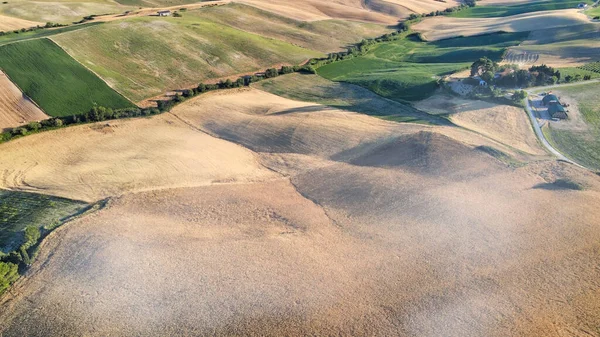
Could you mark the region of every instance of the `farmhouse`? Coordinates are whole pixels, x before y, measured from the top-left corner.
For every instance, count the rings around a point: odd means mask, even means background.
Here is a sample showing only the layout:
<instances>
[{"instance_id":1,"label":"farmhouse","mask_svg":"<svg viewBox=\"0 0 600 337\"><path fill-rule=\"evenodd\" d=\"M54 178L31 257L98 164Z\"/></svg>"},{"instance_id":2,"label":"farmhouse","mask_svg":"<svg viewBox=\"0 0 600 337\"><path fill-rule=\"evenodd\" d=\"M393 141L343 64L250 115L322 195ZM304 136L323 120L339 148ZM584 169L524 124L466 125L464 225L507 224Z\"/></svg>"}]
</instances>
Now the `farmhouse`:
<instances>
[{"instance_id":1,"label":"farmhouse","mask_svg":"<svg viewBox=\"0 0 600 337\"><path fill-rule=\"evenodd\" d=\"M546 106L555 102L556 103L560 104L559 100L557 96L553 94L547 94L547 95L543 97L542 102L543 105Z\"/></svg>"},{"instance_id":2,"label":"farmhouse","mask_svg":"<svg viewBox=\"0 0 600 337\"><path fill-rule=\"evenodd\" d=\"M158 11L158 15L162 17L168 16L171 15L171 11L169 10L165 10L161 11Z\"/></svg>"},{"instance_id":3,"label":"farmhouse","mask_svg":"<svg viewBox=\"0 0 600 337\"><path fill-rule=\"evenodd\" d=\"M569 118L568 117L567 113L563 106L557 102L554 102L550 104L548 108L548 112L552 118L565 119Z\"/></svg>"}]
</instances>

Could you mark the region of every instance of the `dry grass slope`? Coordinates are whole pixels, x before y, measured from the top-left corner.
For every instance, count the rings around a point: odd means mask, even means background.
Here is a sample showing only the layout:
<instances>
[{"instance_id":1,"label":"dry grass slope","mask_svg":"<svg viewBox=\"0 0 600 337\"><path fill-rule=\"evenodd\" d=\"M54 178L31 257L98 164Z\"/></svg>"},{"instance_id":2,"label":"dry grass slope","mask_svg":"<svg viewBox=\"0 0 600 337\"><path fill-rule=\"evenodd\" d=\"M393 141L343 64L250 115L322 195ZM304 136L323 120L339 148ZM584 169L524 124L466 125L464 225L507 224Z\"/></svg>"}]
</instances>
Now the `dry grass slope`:
<instances>
[{"instance_id":1,"label":"dry grass slope","mask_svg":"<svg viewBox=\"0 0 600 337\"><path fill-rule=\"evenodd\" d=\"M117 129L94 126L112 133L91 136L90 143L108 145L92 161L106 167L106 174L96 174L93 181L115 184L113 174L135 181L142 167L145 174L164 175L163 163L184 163L172 174L191 187L148 191L112 198L107 207L57 230L43 245L41 255L31 272L0 302L0 333L6 336L80 335L210 335L214 336L373 335L431 336L442 332L449 336L559 336L563 332L582 335L600 326L598 271L600 231L597 227L600 177L564 163L538 162L515 170L475 148L486 139L456 128L390 123L362 115L289 100L252 89L205 94L173 109L173 114L187 123L168 115L119 122ZM91 130L71 128L2 145L0 151L38 147L40 141L57 144ZM198 186L194 175L210 176L234 166L238 183ZM55 155L56 168L74 167L77 171L89 159L72 157L73 150ZM572 180L586 188L580 191L551 188L558 179ZM37 166L21 171L25 182L48 185L34 179ZM198 129L225 138L254 151L208 136ZM10 166L26 166L27 159L16 157ZM46 182L61 176L47 170ZM78 185L63 183L64 188L79 189ZM256 159L273 171L262 170ZM37 157L38 166L50 165ZM127 169L117 171L115 161ZM269 179L252 182L247 177ZM175 150L185 144L187 151Z\"/></svg>"},{"instance_id":2,"label":"dry grass slope","mask_svg":"<svg viewBox=\"0 0 600 337\"><path fill-rule=\"evenodd\" d=\"M236 145L213 138L197 131L170 115L164 115L151 119L140 119L133 122L124 120L98 124L77 126L39 134L2 144L0 150L4 159L0 164L0 187L50 194L78 200L93 201L128 192L171 187L207 185L217 183L259 180L270 176L269 172L261 168L252 153ZM230 158L236 158L237 165L230 163Z\"/></svg>"},{"instance_id":3,"label":"dry grass slope","mask_svg":"<svg viewBox=\"0 0 600 337\"><path fill-rule=\"evenodd\" d=\"M530 13L506 17L480 19L445 17L437 17L425 19L419 23L412 26L415 31L422 33L425 38L429 40L437 40L460 36L468 36L485 34L502 31L507 32L520 32L562 27L576 26L589 22L588 17L576 9L546 11Z\"/></svg>"},{"instance_id":4,"label":"dry grass slope","mask_svg":"<svg viewBox=\"0 0 600 337\"><path fill-rule=\"evenodd\" d=\"M33 21L26 20L0 15L0 31L9 32L9 31L18 30L22 28L27 28L34 27L38 25L43 25L42 23Z\"/></svg>"}]
</instances>

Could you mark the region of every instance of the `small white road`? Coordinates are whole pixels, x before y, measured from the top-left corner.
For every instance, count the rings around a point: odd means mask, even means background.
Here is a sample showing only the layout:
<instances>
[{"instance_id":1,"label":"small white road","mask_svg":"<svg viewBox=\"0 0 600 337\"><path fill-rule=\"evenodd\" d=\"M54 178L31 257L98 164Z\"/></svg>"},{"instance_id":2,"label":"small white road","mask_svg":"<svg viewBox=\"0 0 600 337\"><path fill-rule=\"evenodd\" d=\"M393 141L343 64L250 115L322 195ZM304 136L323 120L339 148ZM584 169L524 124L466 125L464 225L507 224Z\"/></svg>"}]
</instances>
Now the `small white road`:
<instances>
[{"instance_id":1,"label":"small white road","mask_svg":"<svg viewBox=\"0 0 600 337\"><path fill-rule=\"evenodd\" d=\"M550 144L546 139L541 129L541 127L534 115L528 96L525 100L525 106L532 124L535 132L538 138L545 148L551 153L561 160L580 166L582 166L572 161L563 155L553 147Z\"/></svg>"}]
</instances>

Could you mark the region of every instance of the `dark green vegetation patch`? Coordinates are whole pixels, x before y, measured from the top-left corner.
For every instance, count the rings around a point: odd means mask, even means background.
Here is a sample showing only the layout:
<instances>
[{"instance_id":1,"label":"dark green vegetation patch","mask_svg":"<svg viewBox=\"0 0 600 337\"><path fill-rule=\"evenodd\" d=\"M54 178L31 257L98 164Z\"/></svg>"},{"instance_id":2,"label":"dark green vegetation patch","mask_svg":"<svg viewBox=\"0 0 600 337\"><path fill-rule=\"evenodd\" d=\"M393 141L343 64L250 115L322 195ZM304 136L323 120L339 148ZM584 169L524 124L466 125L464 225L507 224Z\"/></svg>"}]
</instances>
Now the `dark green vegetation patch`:
<instances>
[{"instance_id":1,"label":"dark green vegetation patch","mask_svg":"<svg viewBox=\"0 0 600 337\"><path fill-rule=\"evenodd\" d=\"M87 112L96 104L100 106L115 108L122 108L134 106L131 102L116 92L94 74L73 59L52 41L48 39L36 39L0 46L0 68L31 98L50 116L67 116Z\"/></svg>"},{"instance_id":2,"label":"dark green vegetation patch","mask_svg":"<svg viewBox=\"0 0 600 337\"><path fill-rule=\"evenodd\" d=\"M593 0L547 0L543 1L534 1L516 4L515 5L481 6L470 7L461 11L454 12L449 16L465 18L481 18L502 17L541 11L555 10L577 8L578 4L585 3L589 5L593 4Z\"/></svg>"},{"instance_id":3,"label":"dark green vegetation patch","mask_svg":"<svg viewBox=\"0 0 600 337\"><path fill-rule=\"evenodd\" d=\"M469 67L474 60L484 56L496 61L500 61L507 47L517 45L527 37L529 33L497 33L470 37L462 37L432 42L423 42L417 34L412 34L402 39L396 41L381 43L374 46L364 55L326 65L318 68L318 74L331 80L352 83L365 87L385 97L399 101L415 101L429 97L438 86L437 82L441 77Z\"/></svg>"},{"instance_id":4,"label":"dark green vegetation patch","mask_svg":"<svg viewBox=\"0 0 600 337\"><path fill-rule=\"evenodd\" d=\"M300 101L312 102L336 108L360 113L392 121L417 123L424 124L445 125L451 124L448 119L421 111L409 105L387 99L359 86L352 84L333 82L316 75L306 74L292 74L259 82L252 85L266 91L287 98Z\"/></svg>"},{"instance_id":5,"label":"dark green vegetation patch","mask_svg":"<svg viewBox=\"0 0 600 337\"><path fill-rule=\"evenodd\" d=\"M33 226L43 229L50 230L62 221L61 220L79 211L88 204L85 203L57 197L31 193L11 191L4 191L0 190L0 256L14 250L22 244L24 239L24 231L27 226Z\"/></svg>"}]
</instances>

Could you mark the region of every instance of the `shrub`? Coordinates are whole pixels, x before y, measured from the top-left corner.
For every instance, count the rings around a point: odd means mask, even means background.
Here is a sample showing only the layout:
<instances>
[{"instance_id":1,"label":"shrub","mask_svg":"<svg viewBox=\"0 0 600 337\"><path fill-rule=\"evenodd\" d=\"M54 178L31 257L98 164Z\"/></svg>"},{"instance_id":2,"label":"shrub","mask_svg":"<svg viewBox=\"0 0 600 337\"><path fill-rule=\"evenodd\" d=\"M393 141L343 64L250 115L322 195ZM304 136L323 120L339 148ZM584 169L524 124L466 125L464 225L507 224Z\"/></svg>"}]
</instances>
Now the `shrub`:
<instances>
[{"instance_id":1,"label":"shrub","mask_svg":"<svg viewBox=\"0 0 600 337\"><path fill-rule=\"evenodd\" d=\"M270 68L266 70L265 75L266 78L270 78L277 77L279 74L278 70L274 68Z\"/></svg>"},{"instance_id":2,"label":"shrub","mask_svg":"<svg viewBox=\"0 0 600 337\"><path fill-rule=\"evenodd\" d=\"M19 276L18 271L18 266L12 263L4 262L0 262L0 295L9 288L9 286L17 280Z\"/></svg>"},{"instance_id":3,"label":"shrub","mask_svg":"<svg viewBox=\"0 0 600 337\"><path fill-rule=\"evenodd\" d=\"M41 123L37 122L30 122L26 127L27 129L31 131L35 131L39 130L42 126Z\"/></svg>"},{"instance_id":4,"label":"shrub","mask_svg":"<svg viewBox=\"0 0 600 337\"><path fill-rule=\"evenodd\" d=\"M12 135L15 136L23 136L27 134L27 129L20 127L18 128L14 128L12 131Z\"/></svg>"}]
</instances>

